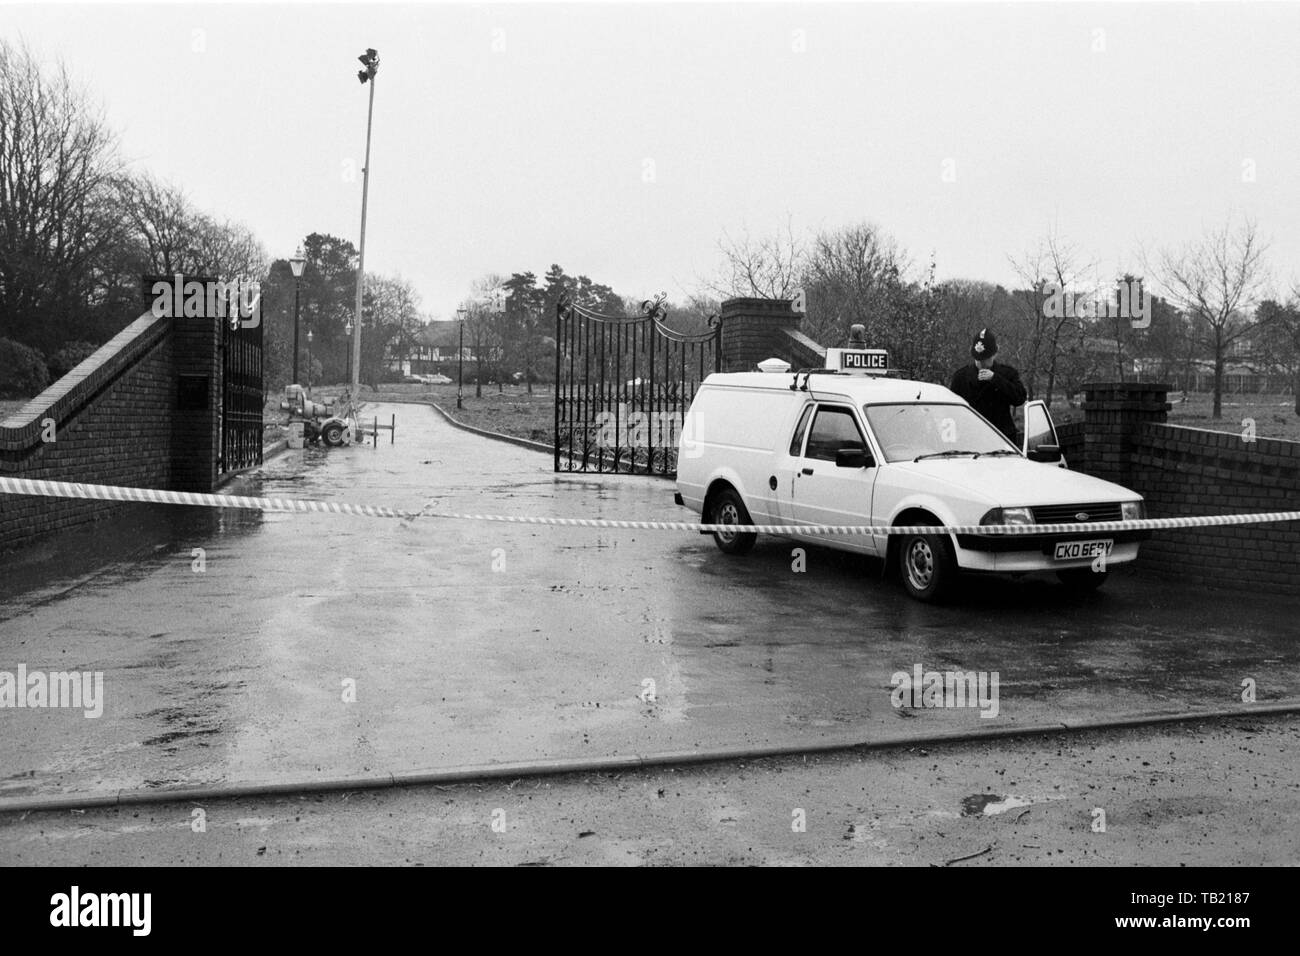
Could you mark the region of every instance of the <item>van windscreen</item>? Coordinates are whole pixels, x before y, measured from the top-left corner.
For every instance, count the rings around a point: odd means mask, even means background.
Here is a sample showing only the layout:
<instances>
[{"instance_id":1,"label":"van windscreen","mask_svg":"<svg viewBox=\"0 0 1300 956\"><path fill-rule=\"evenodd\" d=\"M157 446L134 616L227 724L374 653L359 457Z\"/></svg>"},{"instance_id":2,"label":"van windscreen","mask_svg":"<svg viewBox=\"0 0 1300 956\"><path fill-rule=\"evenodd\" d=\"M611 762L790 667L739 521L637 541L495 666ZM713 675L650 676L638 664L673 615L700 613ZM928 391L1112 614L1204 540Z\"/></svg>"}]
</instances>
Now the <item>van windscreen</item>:
<instances>
[{"instance_id":1,"label":"van windscreen","mask_svg":"<svg viewBox=\"0 0 1300 956\"><path fill-rule=\"evenodd\" d=\"M864 406L864 413L880 445L885 458L889 462L910 461L924 455L933 455L945 452L966 452L983 454L1016 449L1009 441L968 406L955 404L905 403Z\"/></svg>"}]
</instances>

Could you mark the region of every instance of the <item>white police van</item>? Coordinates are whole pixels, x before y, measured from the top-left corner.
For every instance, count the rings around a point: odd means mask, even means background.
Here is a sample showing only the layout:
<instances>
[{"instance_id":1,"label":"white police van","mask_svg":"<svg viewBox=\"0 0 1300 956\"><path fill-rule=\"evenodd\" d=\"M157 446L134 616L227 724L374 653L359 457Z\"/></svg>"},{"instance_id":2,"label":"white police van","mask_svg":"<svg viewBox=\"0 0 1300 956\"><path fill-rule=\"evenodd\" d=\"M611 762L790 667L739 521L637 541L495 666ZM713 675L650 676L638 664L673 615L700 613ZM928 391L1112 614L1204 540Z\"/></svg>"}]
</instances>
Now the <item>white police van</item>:
<instances>
[{"instance_id":1,"label":"white police van","mask_svg":"<svg viewBox=\"0 0 1300 956\"><path fill-rule=\"evenodd\" d=\"M943 386L887 377L888 354L873 349L828 349L826 370L790 372L787 363L769 359L758 373L713 373L701 384L683 424L679 448L676 501L700 514L704 523L747 525L915 526L1072 524L1142 518L1145 508L1140 495L1117 484L1068 470L1062 458L1051 417L1042 401L1025 405L1025 444L1021 450L959 396ZM1135 560L1146 531L1090 533L1083 527L1078 533L1030 534L791 535L797 540L883 558L886 570L897 566L906 591L919 600L934 601L948 594L959 571L1022 573L1053 570L1067 587L1090 591L1105 582L1108 566ZM719 549L741 555L754 547L755 532L714 532Z\"/></svg>"}]
</instances>

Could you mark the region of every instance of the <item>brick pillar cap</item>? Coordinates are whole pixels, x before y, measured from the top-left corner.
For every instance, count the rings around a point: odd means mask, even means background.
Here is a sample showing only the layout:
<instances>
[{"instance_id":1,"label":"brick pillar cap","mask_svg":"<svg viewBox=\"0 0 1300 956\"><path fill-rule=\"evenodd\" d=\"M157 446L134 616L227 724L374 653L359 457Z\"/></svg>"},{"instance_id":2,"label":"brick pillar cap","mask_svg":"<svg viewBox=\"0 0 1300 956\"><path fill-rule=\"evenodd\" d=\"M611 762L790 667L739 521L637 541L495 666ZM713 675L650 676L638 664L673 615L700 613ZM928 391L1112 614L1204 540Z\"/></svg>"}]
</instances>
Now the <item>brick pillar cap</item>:
<instances>
[{"instance_id":1,"label":"brick pillar cap","mask_svg":"<svg viewBox=\"0 0 1300 956\"><path fill-rule=\"evenodd\" d=\"M730 298L721 303L721 309L722 313L743 312L759 312L768 313L777 312L792 315L797 315L792 311L793 299L739 298Z\"/></svg>"}]
</instances>

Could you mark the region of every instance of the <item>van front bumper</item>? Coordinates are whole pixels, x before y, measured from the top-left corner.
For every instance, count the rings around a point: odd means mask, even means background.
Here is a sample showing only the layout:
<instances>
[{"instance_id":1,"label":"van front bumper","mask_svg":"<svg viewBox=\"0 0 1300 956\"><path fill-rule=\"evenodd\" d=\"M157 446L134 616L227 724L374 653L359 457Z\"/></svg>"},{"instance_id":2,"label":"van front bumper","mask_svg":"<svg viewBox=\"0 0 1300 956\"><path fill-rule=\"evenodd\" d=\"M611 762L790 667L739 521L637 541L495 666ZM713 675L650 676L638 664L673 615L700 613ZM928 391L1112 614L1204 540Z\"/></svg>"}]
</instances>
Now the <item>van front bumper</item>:
<instances>
[{"instance_id":1,"label":"van front bumper","mask_svg":"<svg viewBox=\"0 0 1300 956\"><path fill-rule=\"evenodd\" d=\"M978 547L995 536L971 535L958 536L959 546L956 553L957 564L964 570L1010 573L1063 570L1078 567L1092 567L1093 559L1054 559L1055 544L1067 541L1109 539L1115 542L1106 559L1106 566L1121 565L1137 559L1140 541L1150 537L1150 532L1117 532L1109 534L1100 532L1092 535L1032 535L998 536L998 549ZM969 547L962 540L975 537L974 547ZM1006 548L1003 539L1014 547Z\"/></svg>"},{"instance_id":2,"label":"van front bumper","mask_svg":"<svg viewBox=\"0 0 1300 956\"><path fill-rule=\"evenodd\" d=\"M1136 530L1132 531L1104 531L1061 534L998 534L994 535L956 534L957 545L964 550L996 553L1017 552L1039 552L1049 556L1053 554L1055 545L1062 542L1107 539L1113 540L1116 545L1132 543L1148 540L1151 536L1151 531Z\"/></svg>"}]
</instances>

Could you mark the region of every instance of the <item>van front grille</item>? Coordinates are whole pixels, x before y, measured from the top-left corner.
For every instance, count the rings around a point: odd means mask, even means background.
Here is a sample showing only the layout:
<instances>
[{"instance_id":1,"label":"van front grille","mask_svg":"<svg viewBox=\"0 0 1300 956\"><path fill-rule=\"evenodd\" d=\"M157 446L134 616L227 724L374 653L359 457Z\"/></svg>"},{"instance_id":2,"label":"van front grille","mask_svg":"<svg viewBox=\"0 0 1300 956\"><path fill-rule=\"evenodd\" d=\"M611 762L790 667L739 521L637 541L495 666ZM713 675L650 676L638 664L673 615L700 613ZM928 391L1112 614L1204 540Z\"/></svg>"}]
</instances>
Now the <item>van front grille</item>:
<instances>
[{"instance_id":1,"label":"van front grille","mask_svg":"<svg viewBox=\"0 0 1300 956\"><path fill-rule=\"evenodd\" d=\"M1117 521L1121 519L1121 504L1117 502L1110 503L1093 503L1038 506L1031 509L1037 524L1064 524L1085 522L1089 523L1096 522ZM1086 515L1083 519L1078 515Z\"/></svg>"}]
</instances>

